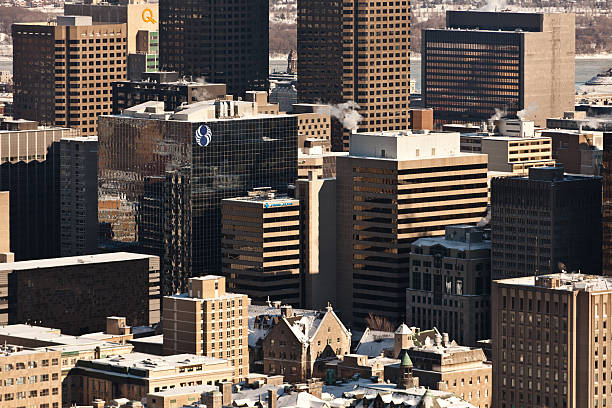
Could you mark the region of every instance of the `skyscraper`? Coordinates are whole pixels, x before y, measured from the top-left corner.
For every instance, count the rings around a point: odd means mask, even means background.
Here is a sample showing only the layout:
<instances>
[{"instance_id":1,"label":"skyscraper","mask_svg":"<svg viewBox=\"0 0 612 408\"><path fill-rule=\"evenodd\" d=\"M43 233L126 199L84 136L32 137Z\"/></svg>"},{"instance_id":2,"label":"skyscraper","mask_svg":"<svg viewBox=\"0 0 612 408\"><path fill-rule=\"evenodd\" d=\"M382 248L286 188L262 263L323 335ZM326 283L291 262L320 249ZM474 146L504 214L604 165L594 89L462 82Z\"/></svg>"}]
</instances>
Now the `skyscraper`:
<instances>
[{"instance_id":1,"label":"skyscraper","mask_svg":"<svg viewBox=\"0 0 612 408\"><path fill-rule=\"evenodd\" d=\"M126 24L99 24L93 25L91 17L79 16L59 16L56 23L34 23L12 24L14 67L14 115L18 118L34 120L46 125L54 125L79 129L82 136L97 136L97 117L102 114L110 114L112 109L111 94L111 82L126 79Z\"/></svg>"},{"instance_id":2,"label":"skyscraper","mask_svg":"<svg viewBox=\"0 0 612 408\"><path fill-rule=\"evenodd\" d=\"M221 270L221 199L244 195L253 188L265 186L283 192L297 177L297 117L293 115L259 115L257 102L214 100L195 103L173 112L164 112L164 102L152 101L124 110L122 115L100 116L99 153L99 218L104 247L125 247L158 255L162 258L162 286L164 294L173 294L187 289L187 279L194 274L218 274Z\"/></svg>"},{"instance_id":3,"label":"skyscraper","mask_svg":"<svg viewBox=\"0 0 612 408\"><path fill-rule=\"evenodd\" d=\"M562 167L529 168L529 177L494 178L491 183L492 279L510 278L556 272L560 270L559 263L563 263L568 271L581 271L597 274L601 272L601 198L602 190L600 178L574 175L565 175Z\"/></svg>"},{"instance_id":4,"label":"skyscraper","mask_svg":"<svg viewBox=\"0 0 612 408\"><path fill-rule=\"evenodd\" d=\"M176 71L185 76L202 77L208 82L225 83L229 94L243 97L248 90L268 90L269 44L268 0L226 0L215 2L208 0L191 1L177 0L161 0L159 4L160 19L159 24L160 63L162 70Z\"/></svg>"},{"instance_id":5,"label":"skyscraper","mask_svg":"<svg viewBox=\"0 0 612 408\"><path fill-rule=\"evenodd\" d=\"M446 225L478 222L485 215L487 204L487 155L460 152L459 133L417 134L402 132L381 132L377 133L356 133L352 135L349 156L337 158L336 200L337 204L336 230L337 234L337 296L338 308L344 320L360 324L370 313L387 318L395 324L404 317L406 289L409 284L411 243L420 237L444 235Z\"/></svg>"},{"instance_id":6,"label":"skyscraper","mask_svg":"<svg viewBox=\"0 0 612 408\"><path fill-rule=\"evenodd\" d=\"M359 105L363 119L358 126L358 131L371 132L408 129L409 125L410 67L410 1L377 2L298 0L298 99L299 103L325 103L336 104L351 100ZM336 125L332 138L333 150L349 150L349 128L344 131Z\"/></svg>"},{"instance_id":7,"label":"skyscraper","mask_svg":"<svg viewBox=\"0 0 612 408\"><path fill-rule=\"evenodd\" d=\"M562 273L539 276L529 276L492 282L492 307L493 379L493 407L523 407L527 408L556 407L578 408L585 407L603 407L610 398L611 393L607 350L612 346L612 338L607 331L608 316L612 316L611 279L607 277Z\"/></svg>"},{"instance_id":8,"label":"skyscraper","mask_svg":"<svg viewBox=\"0 0 612 408\"><path fill-rule=\"evenodd\" d=\"M574 107L575 15L570 14L465 11L446 11L446 29L423 29L422 44L422 92L424 106L434 109L435 120L439 123L470 122L486 121L494 115L497 108L512 116L522 109L525 119L535 120L536 125L544 125L547 118L560 116Z\"/></svg>"},{"instance_id":9,"label":"skyscraper","mask_svg":"<svg viewBox=\"0 0 612 408\"><path fill-rule=\"evenodd\" d=\"M605 133L603 136L603 156L601 170L602 175L603 191L602 216L602 274L612 276L612 133Z\"/></svg>"}]
</instances>

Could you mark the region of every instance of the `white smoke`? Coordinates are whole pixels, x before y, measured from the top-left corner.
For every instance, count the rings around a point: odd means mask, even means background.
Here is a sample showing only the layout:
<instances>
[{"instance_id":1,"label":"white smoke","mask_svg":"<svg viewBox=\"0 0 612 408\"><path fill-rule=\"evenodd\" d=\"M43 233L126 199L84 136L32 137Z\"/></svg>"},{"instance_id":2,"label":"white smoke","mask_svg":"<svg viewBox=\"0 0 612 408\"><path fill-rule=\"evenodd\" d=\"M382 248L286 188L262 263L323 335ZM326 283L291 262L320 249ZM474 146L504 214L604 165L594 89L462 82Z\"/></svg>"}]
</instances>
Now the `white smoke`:
<instances>
[{"instance_id":1,"label":"white smoke","mask_svg":"<svg viewBox=\"0 0 612 408\"><path fill-rule=\"evenodd\" d=\"M344 103L335 105L327 105L328 111L331 117L333 117L340 121L344 128L352 131L357 129L359 124L364 118L357 110L361 108L355 101L349 101Z\"/></svg>"},{"instance_id":2,"label":"white smoke","mask_svg":"<svg viewBox=\"0 0 612 408\"><path fill-rule=\"evenodd\" d=\"M506 109L501 109L495 108L495 113L490 117L488 121L490 124L494 124L494 122L501 119L505 117L508 113Z\"/></svg>"},{"instance_id":3,"label":"white smoke","mask_svg":"<svg viewBox=\"0 0 612 408\"><path fill-rule=\"evenodd\" d=\"M486 0L486 1L485 5L478 10L483 11L487 11L491 12L498 11L502 10L508 7L506 0Z\"/></svg>"},{"instance_id":4,"label":"white smoke","mask_svg":"<svg viewBox=\"0 0 612 408\"><path fill-rule=\"evenodd\" d=\"M526 108L517 112L517 117L524 120L526 119L528 115L529 115L537 110L537 103L535 102L531 102Z\"/></svg>"}]
</instances>

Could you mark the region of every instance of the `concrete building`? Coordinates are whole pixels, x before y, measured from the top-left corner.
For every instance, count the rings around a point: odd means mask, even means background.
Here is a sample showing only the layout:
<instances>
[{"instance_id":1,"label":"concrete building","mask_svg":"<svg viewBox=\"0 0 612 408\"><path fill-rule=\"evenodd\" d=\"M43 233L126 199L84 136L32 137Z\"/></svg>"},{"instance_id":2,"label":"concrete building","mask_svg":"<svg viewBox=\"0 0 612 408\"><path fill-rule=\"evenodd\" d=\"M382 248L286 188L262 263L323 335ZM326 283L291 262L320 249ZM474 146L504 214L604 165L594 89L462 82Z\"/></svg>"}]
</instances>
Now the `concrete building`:
<instances>
[{"instance_id":1,"label":"concrete building","mask_svg":"<svg viewBox=\"0 0 612 408\"><path fill-rule=\"evenodd\" d=\"M162 290L164 294L173 294L186 290L188 278L194 274L218 274L221 270L221 205L223 199L245 195L254 188L268 187L284 193L297 177L297 147L298 119L296 115L259 113L270 108L266 99L254 94L256 102L212 99L180 107L175 111L165 111L163 102L151 101L124 110L122 115L100 116L99 151L99 221L101 225L101 242L104 248L131 248L135 251L159 255L162 260Z\"/></svg>"},{"instance_id":2,"label":"concrete building","mask_svg":"<svg viewBox=\"0 0 612 408\"><path fill-rule=\"evenodd\" d=\"M10 249L10 193L5 191L0 192L0 263L14 262L14 255Z\"/></svg>"},{"instance_id":3,"label":"concrete building","mask_svg":"<svg viewBox=\"0 0 612 408\"><path fill-rule=\"evenodd\" d=\"M136 53L130 53L127 57L127 79L131 81L137 81L142 79L144 74L155 72L159 72L159 35L157 31L151 31L139 30L136 36Z\"/></svg>"},{"instance_id":4,"label":"concrete building","mask_svg":"<svg viewBox=\"0 0 612 408\"><path fill-rule=\"evenodd\" d=\"M21 408L26 400L29 407L39 407L60 408L62 403L60 371L59 360L62 354L58 351L36 350L26 349L22 347L4 344L0 349L0 363L3 368L0 372L0 379L3 385L2 390L3 398L1 404L3 408Z\"/></svg>"},{"instance_id":5,"label":"concrete building","mask_svg":"<svg viewBox=\"0 0 612 408\"><path fill-rule=\"evenodd\" d=\"M222 84L210 84L182 79L177 72L152 72L143 74L141 80L117 81L112 83L113 114L119 114L125 109L150 101L164 101L164 111L174 111L182 105L226 96L226 87Z\"/></svg>"},{"instance_id":6,"label":"concrete building","mask_svg":"<svg viewBox=\"0 0 612 408\"><path fill-rule=\"evenodd\" d=\"M278 195L268 187L249 191L248 196L222 200L222 225L221 230L222 272L228 282L228 290L247 295L254 304L264 304L267 300L277 301L297 307L301 305L300 258L300 202L283 195Z\"/></svg>"},{"instance_id":7,"label":"concrete building","mask_svg":"<svg viewBox=\"0 0 612 408\"><path fill-rule=\"evenodd\" d=\"M511 116L520 114L542 127L547 118L560 115L574 106L575 14L468 11L446 11L446 29L424 29L422 45L422 93L424 106L433 108L436 122L441 123L486 121L495 114L497 109Z\"/></svg>"},{"instance_id":8,"label":"concrete building","mask_svg":"<svg viewBox=\"0 0 612 408\"><path fill-rule=\"evenodd\" d=\"M142 0L119 2L94 2L85 0L80 2L64 3L64 14L74 16L88 16L92 18L93 23L100 24L113 24L122 23L126 24L127 32L127 54L135 54L138 50L138 33L143 31L152 32L158 32L159 12L157 3Z\"/></svg>"},{"instance_id":9,"label":"concrete building","mask_svg":"<svg viewBox=\"0 0 612 408\"><path fill-rule=\"evenodd\" d=\"M331 128L330 107L326 105L301 103L292 105L292 112L298 115L298 123L299 127L298 134L298 148L306 148L308 140L322 140L322 144L324 152L329 152L331 148L332 129Z\"/></svg>"},{"instance_id":10,"label":"concrete building","mask_svg":"<svg viewBox=\"0 0 612 408\"><path fill-rule=\"evenodd\" d=\"M552 142L552 151L553 157L558 164L563 167L567 173L599 176L601 171L602 158L603 152L603 132L562 129L545 129L540 132L541 136L549 137Z\"/></svg>"},{"instance_id":11,"label":"concrete building","mask_svg":"<svg viewBox=\"0 0 612 408\"><path fill-rule=\"evenodd\" d=\"M478 340L490 338L490 276L491 242L485 238L482 229L466 225L446 227L445 237L421 238L412 243L410 255L411 271L410 287L406 292L406 321L420 327L436 327L447 333L461 344L475 346Z\"/></svg>"},{"instance_id":12,"label":"concrete building","mask_svg":"<svg viewBox=\"0 0 612 408\"><path fill-rule=\"evenodd\" d=\"M312 171L314 178L335 178L336 174L336 162L338 157L348 155L348 152L334 152L326 151L328 145L323 143L322 139L306 139L304 142L304 147L298 149L298 179L307 179Z\"/></svg>"},{"instance_id":13,"label":"concrete building","mask_svg":"<svg viewBox=\"0 0 612 408\"><path fill-rule=\"evenodd\" d=\"M491 275L493 279L500 279L533 275L535 273L550 273L565 269L569 271L601 271L601 178L595 177L565 175L562 167L555 168L531 168L527 177L493 178L491 185L491 209L492 253Z\"/></svg>"},{"instance_id":14,"label":"concrete building","mask_svg":"<svg viewBox=\"0 0 612 408\"><path fill-rule=\"evenodd\" d=\"M492 314L497 317L493 322L493 407L523 406L527 408L544 406L576 408L581 407L601 407L610 396L609 375L606 363L608 349L612 340L607 334L607 318L610 314L612 280L607 277L562 273L508 279L492 282Z\"/></svg>"},{"instance_id":15,"label":"concrete building","mask_svg":"<svg viewBox=\"0 0 612 408\"><path fill-rule=\"evenodd\" d=\"M413 365L412 375L418 378L419 385L429 389L453 392L463 400L476 407L487 408L493 407L492 400L492 389L493 385L492 364L488 362L482 349L462 346L457 345L455 341L450 342L448 333L444 333L433 338L426 339L425 344L408 349L407 353Z\"/></svg>"},{"instance_id":16,"label":"concrete building","mask_svg":"<svg viewBox=\"0 0 612 408\"><path fill-rule=\"evenodd\" d=\"M343 125L337 121L333 129L332 146L334 151L349 151L349 132L356 130L363 132L376 132L408 129L410 121L408 108L410 96L410 3L403 1L393 7L377 2L336 2L301 0L298 4L297 26L298 62L298 102L337 104L350 101L358 106L362 121L344 121ZM352 107L343 114L355 119ZM344 107L334 107L339 111Z\"/></svg>"},{"instance_id":17,"label":"concrete building","mask_svg":"<svg viewBox=\"0 0 612 408\"><path fill-rule=\"evenodd\" d=\"M348 157L338 157L336 190L337 194L337 283L336 292L340 313L344 320L359 324L370 314L382 316L396 323L401 321L405 312L406 292L409 282L410 243L421 237L444 235L446 225L477 222L485 215L487 204L487 155L460 152L460 138L458 133L424 133L382 132L351 135L351 149Z\"/></svg>"},{"instance_id":18,"label":"concrete building","mask_svg":"<svg viewBox=\"0 0 612 408\"><path fill-rule=\"evenodd\" d=\"M39 121L42 124L74 128L79 130L83 136L97 136L97 116L111 113L111 82L126 79L126 24L93 24L91 17L77 16L59 16L56 22L12 24L14 79L14 115L19 118Z\"/></svg>"},{"instance_id":19,"label":"concrete building","mask_svg":"<svg viewBox=\"0 0 612 408\"><path fill-rule=\"evenodd\" d=\"M141 353L133 353L124 355L97 359L88 361L79 360L69 376L77 378L82 382L82 392L78 404L89 403L96 399L108 401L118 398L123 398L139 401L151 393L178 387L201 385L210 385L233 380L233 370L231 363L227 360L190 354L179 354L163 357Z\"/></svg>"},{"instance_id":20,"label":"concrete building","mask_svg":"<svg viewBox=\"0 0 612 408\"><path fill-rule=\"evenodd\" d=\"M434 112L432 108L428 108L416 109L414 108L410 110L411 119L410 126L411 130L434 130Z\"/></svg>"},{"instance_id":21,"label":"concrete building","mask_svg":"<svg viewBox=\"0 0 612 408\"><path fill-rule=\"evenodd\" d=\"M263 363L263 372L268 375L283 375L286 381L293 382L302 382L313 377L314 364L317 359L347 355L350 351L351 334L333 311L332 307L328 305L323 311L294 311L291 306L283 306L279 309L275 308L269 308L256 309L249 314L257 314L249 328L254 331L253 336L249 335L249 344L255 344L261 339Z\"/></svg>"},{"instance_id":22,"label":"concrete building","mask_svg":"<svg viewBox=\"0 0 612 408\"><path fill-rule=\"evenodd\" d=\"M336 303L336 178L318 178L311 172L307 179L299 178L296 183L296 197L300 203L300 270L302 294L301 295L303 307L310 309L323 309L329 302Z\"/></svg>"},{"instance_id":23,"label":"concrete building","mask_svg":"<svg viewBox=\"0 0 612 408\"><path fill-rule=\"evenodd\" d=\"M602 275L612 276L612 133L605 133L603 137L603 142L602 175L603 192L602 197Z\"/></svg>"},{"instance_id":24,"label":"concrete building","mask_svg":"<svg viewBox=\"0 0 612 408\"><path fill-rule=\"evenodd\" d=\"M264 0L256 0L225 1L212 4L204 2L186 2L182 0L170 0L160 2L159 32L160 36L160 65L163 70L175 71L185 76L202 77L208 82L227 84L228 93L242 98L248 90L268 90L269 58L269 3ZM206 30L201 30L204 23Z\"/></svg>"},{"instance_id":25,"label":"concrete building","mask_svg":"<svg viewBox=\"0 0 612 408\"><path fill-rule=\"evenodd\" d=\"M0 264L0 291L7 300L0 305L0 324L35 323L58 328L69 334L81 334L104 329L107 316L124 315L135 325L150 325L160 321L159 274L159 258L154 256L124 253L111 253L106 254L17 262Z\"/></svg>"},{"instance_id":26,"label":"concrete building","mask_svg":"<svg viewBox=\"0 0 612 408\"><path fill-rule=\"evenodd\" d=\"M61 256L72 256L93 254L98 252L98 242L97 195L98 185L97 181L98 167L98 137L74 137L61 139L60 144L60 234Z\"/></svg>"},{"instance_id":27,"label":"concrete building","mask_svg":"<svg viewBox=\"0 0 612 408\"><path fill-rule=\"evenodd\" d=\"M36 122L23 120L4 119L0 121L0 191L10 192L9 212L10 220L10 252L14 253L16 261L60 257L60 182L59 178L60 160L60 140L65 137L77 137L81 134L75 129L39 126Z\"/></svg>"},{"instance_id":28,"label":"concrete building","mask_svg":"<svg viewBox=\"0 0 612 408\"><path fill-rule=\"evenodd\" d=\"M226 292L226 278L219 276L210 275L201 277L189 279L189 291L180 295L164 296L163 313L163 343L164 354L169 355L186 353L213 358L223 358L229 362L230 374L224 381L238 382L247 377L249 372L248 327L248 307L249 301L246 295Z\"/></svg>"}]
</instances>

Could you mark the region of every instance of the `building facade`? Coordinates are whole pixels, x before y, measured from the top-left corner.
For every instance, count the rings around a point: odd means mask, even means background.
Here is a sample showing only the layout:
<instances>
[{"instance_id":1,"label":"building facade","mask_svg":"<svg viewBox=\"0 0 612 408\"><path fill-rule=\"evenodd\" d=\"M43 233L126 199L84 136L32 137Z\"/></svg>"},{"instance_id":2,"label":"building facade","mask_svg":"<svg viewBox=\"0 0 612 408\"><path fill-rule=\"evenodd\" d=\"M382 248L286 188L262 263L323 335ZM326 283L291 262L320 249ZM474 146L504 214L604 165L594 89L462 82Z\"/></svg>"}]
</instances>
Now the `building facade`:
<instances>
[{"instance_id":1,"label":"building facade","mask_svg":"<svg viewBox=\"0 0 612 408\"><path fill-rule=\"evenodd\" d=\"M411 270L410 288L406 292L406 321L419 327L436 327L463 345L475 346L478 340L490 338L490 281L491 271L490 266L491 242L483 237L483 231L476 227L462 225L460 226L448 226L444 237L418 239L412 245L410 256Z\"/></svg>"},{"instance_id":2,"label":"building facade","mask_svg":"<svg viewBox=\"0 0 612 408\"><path fill-rule=\"evenodd\" d=\"M20 120L0 122L0 191L8 191L10 195L9 207L10 225L10 247L17 261L58 257L61 253L60 240L60 213L61 209L59 172L60 168L60 140L65 137L79 137L80 133L75 129L39 126L36 122Z\"/></svg>"},{"instance_id":3,"label":"building facade","mask_svg":"<svg viewBox=\"0 0 612 408\"><path fill-rule=\"evenodd\" d=\"M612 133L605 133L603 137L603 153L601 170L602 174L603 193L602 206L602 274L608 276L612 275Z\"/></svg>"},{"instance_id":4,"label":"building facade","mask_svg":"<svg viewBox=\"0 0 612 408\"><path fill-rule=\"evenodd\" d=\"M562 270L573 271L592 271L599 274L601 270L601 178L595 177L565 175L562 167L554 168L530 168L528 177L494 178L491 183L491 207L492 255L491 276L495 279L529 276L535 273L550 273Z\"/></svg>"},{"instance_id":5,"label":"building facade","mask_svg":"<svg viewBox=\"0 0 612 408\"><path fill-rule=\"evenodd\" d=\"M227 360L231 369L231 378L226 380L238 382L247 377L249 373L248 326L248 310L249 300L246 295L226 292L226 278L219 276L210 275L191 279L188 293L164 297L163 314L164 354L171 355L182 353L187 353Z\"/></svg>"},{"instance_id":6,"label":"building facade","mask_svg":"<svg viewBox=\"0 0 612 408\"><path fill-rule=\"evenodd\" d=\"M595 131L586 131L562 129L546 129L541 131L541 135L551 138L553 158L569 173L599 176L601 172L603 149L603 133Z\"/></svg>"},{"instance_id":7,"label":"building facade","mask_svg":"<svg viewBox=\"0 0 612 408\"><path fill-rule=\"evenodd\" d=\"M611 339L607 334L607 318L612 312L609 308L612 303L609 277L562 273L501 280L494 282L492 288L492 315L499 317L493 320L493 406L502 408L520 405L526 408L548 406L575 408L582 407L602 407L610 396L610 379L606 363L607 353Z\"/></svg>"},{"instance_id":8,"label":"building facade","mask_svg":"<svg viewBox=\"0 0 612 408\"><path fill-rule=\"evenodd\" d=\"M446 29L424 29L422 45L422 93L424 106L434 109L435 120L439 123L487 121L496 114L496 109L512 116L521 111L526 119L534 120L537 125L544 125L547 118L560 116L564 111L573 110L575 87L574 82L575 18L574 14L467 11L446 11ZM543 78L542 72L548 73Z\"/></svg>"},{"instance_id":9,"label":"building facade","mask_svg":"<svg viewBox=\"0 0 612 408\"><path fill-rule=\"evenodd\" d=\"M60 376L61 372L59 362L61 355L60 351L35 350L4 344L0 349L0 363L4 369L0 372L0 379L3 383L1 406L8 408L19 408L27 404L32 407L58 408L62 407L61 381Z\"/></svg>"},{"instance_id":10,"label":"building facade","mask_svg":"<svg viewBox=\"0 0 612 408\"><path fill-rule=\"evenodd\" d=\"M56 327L67 333L75 335L104 330L107 316L118 315L126 316L133 325L150 325L160 321L159 271L159 259L153 256L123 253L113 253L96 255L16 262L0 264L0 278L3 283L0 289L7 300L0 307L0 320L1 324L35 323L50 327Z\"/></svg>"},{"instance_id":11,"label":"building facade","mask_svg":"<svg viewBox=\"0 0 612 408\"><path fill-rule=\"evenodd\" d=\"M39 23L17 24L12 25L14 72L14 117L38 121L42 124L79 129L83 136L97 136L97 116L112 113L111 94L113 81L126 79L126 24L99 24L93 25L90 17L59 16L57 23Z\"/></svg>"},{"instance_id":12,"label":"building facade","mask_svg":"<svg viewBox=\"0 0 612 408\"><path fill-rule=\"evenodd\" d=\"M460 152L459 133L417 134L398 132L356 134L351 135L351 149L348 157L337 157L337 204L337 299L339 312L345 321L362 322L370 314L382 316L394 323L400 323L405 312L406 292L410 279L409 272L411 243L420 237L444 235L446 225L478 222L485 215L487 204L487 155Z\"/></svg>"},{"instance_id":13,"label":"building facade","mask_svg":"<svg viewBox=\"0 0 612 408\"><path fill-rule=\"evenodd\" d=\"M410 1L396 1L381 6L380 2L336 1L314 1L300 0L298 4L298 103L322 103L335 104L351 101L357 104L362 118L361 123L344 124L345 131L338 122L332 130L332 148L336 151L349 150L349 131L373 132L409 129L410 119L408 110L410 90Z\"/></svg>"},{"instance_id":14,"label":"building facade","mask_svg":"<svg viewBox=\"0 0 612 408\"><path fill-rule=\"evenodd\" d=\"M0 193L0 263L9 262L14 262L14 255L10 249L10 192L4 191Z\"/></svg>"},{"instance_id":15,"label":"building facade","mask_svg":"<svg viewBox=\"0 0 612 408\"><path fill-rule=\"evenodd\" d=\"M160 66L164 70L175 71L185 76L202 77L208 82L227 84L228 93L238 96L244 96L247 90L268 90L269 58L269 33L268 2L263 0L247 0L214 2L186 2L182 0L162 0L159 5Z\"/></svg>"},{"instance_id":16,"label":"building facade","mask_svg":"<svg viewBox=\"0 0 612 408\"><path fill-rule=\"evenodd\" d=\"M103 246L113 248L125 247L161 256L163 260L162 289L164 294L173 294L187 289L187 281L193 272L217 274L221 269L221 199L240 196L257 187L270 187L282 193L297 177L297 117L290 115L259 115L256 102L211 100L190 105L174 112L164 112L163 102L149 102L124 110L122 115L100 117L99 154L99 217Z\"/></svg>"},{"instance_id":17,"label":"building facade","mask_svg":"<svg viewBox=\"0 0 612 408\"><path fill-rule=\"evenodd\" d=\"M233 292L246 294L254 304L263 304L267 301L277 301L297 307L301 306L300 257L300 237L299 220L300 208L298 200L278 195L269 189L262 188L249 192L248 196L222 200L222 225L221 229L222 271L228 282L228 289Z\"/></svg>"},{"instance_id":18,"label":"building facade","mask_svg":"<svg viewBox=\"0 0 612 408\"><path fill-rule=\"evenodd\" d=\"M60 139L60 169L59 173L60 183L60 247L61 256L73 256L98 253L97 189L98 159L98 137L75 137Z\"/></svg>"}]
</instances>

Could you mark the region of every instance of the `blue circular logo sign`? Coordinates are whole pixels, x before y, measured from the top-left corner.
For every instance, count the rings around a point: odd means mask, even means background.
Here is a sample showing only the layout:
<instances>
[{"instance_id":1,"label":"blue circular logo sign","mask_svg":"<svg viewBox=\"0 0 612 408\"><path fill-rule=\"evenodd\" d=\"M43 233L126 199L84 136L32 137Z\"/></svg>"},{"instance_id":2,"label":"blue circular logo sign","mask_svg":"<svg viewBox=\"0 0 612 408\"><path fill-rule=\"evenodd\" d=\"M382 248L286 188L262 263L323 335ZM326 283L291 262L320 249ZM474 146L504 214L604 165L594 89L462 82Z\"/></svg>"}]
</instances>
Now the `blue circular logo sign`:
<instances>
[{"instance_id":1,"label":"blue circular logo sign","mask_svg":"<svg viewBox=\"0 0 612 408\"><path fill-rule=\"evenodd\" d=\"M212 137L212 133L211 129L207 126L205 125L201 125L196 131L195 136L195 140L198 145L202 147L204 147L208 146L211 141Z\"/></svg>"}]
</instances>

